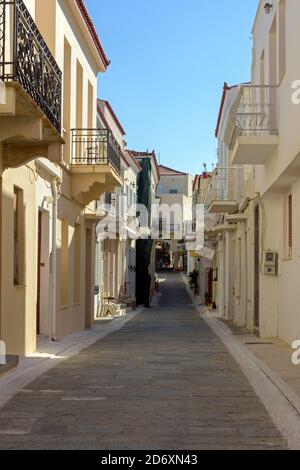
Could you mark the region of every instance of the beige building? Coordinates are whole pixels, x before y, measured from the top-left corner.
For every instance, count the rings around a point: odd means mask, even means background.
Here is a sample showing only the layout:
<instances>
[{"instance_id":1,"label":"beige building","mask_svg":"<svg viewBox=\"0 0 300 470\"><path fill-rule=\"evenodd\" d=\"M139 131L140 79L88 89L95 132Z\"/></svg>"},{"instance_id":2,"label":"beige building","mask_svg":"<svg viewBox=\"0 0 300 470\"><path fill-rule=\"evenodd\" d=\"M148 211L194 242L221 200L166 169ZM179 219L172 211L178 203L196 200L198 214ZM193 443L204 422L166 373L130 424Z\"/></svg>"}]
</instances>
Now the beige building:
<instances>
[{"instance_id":1,"label":"beige building","mask_svg":"<svg viewBox=\"0 0 300 470\"><path fill-rule=\"evenodd\" d=\"M99 219L95 210L95 202L103 193L123 184L121 176L121 154L113 139L109 130L98 132L96 121L97 74L104 72L109 64L85 6L82 0L25 0L1 4L0 42L0 80L1 244L1 339L6 342L8 353L26 355L36 349L37 335L46 335L52 338L60 337L92 326L94 315L94 270L95 226Z\"/></svg>"},{"instance_id":2,"label":"beige building","mask_svg":"<svg viewBox=\"0 0 300 470\"><path fill-rule=\"evenodd\" d=\"M222 214L230 214L221 222L236 225L230 229L223 228L222 238L232 239L228 248L235 256L235 268L223 283L228 284L224 294L228 298L226 315L232 317L236 322L256 329L262 337L278 337L290 343L299 338L300 326L297 310L300 301L297 280L299 276L298 235L299 225L295 215L300 198L298 173L300 144L298 126L300 116L299 87L300 66L297 60L296 45L300 33L295 20L300 15L300 5L298 0L274 0L269 8L263 0L259 2L253 30L252 84L245 84L226 91L226 95L232 95L231 99L223 104L218 132L219 143L224 142L227 149L229 167L241 167L244 177L234 180L246 183L242 198L234 199L238 207L230 206L230 212L223 207ZM223 306L221 298L218 303Z\"/></svg>"}]
</instances>

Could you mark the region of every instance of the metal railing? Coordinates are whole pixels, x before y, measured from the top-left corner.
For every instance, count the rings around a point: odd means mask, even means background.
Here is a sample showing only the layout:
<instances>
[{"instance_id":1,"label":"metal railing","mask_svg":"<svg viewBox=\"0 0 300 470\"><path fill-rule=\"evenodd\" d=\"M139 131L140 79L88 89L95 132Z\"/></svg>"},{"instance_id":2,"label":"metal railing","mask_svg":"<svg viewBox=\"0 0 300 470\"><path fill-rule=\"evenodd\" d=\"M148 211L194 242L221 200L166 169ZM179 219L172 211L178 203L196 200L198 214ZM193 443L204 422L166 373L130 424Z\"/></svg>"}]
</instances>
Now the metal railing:
<instances>
[{"instance_id":1,"label":"metal railing","mask_svg":"<svg viewBox=\"0 0 300 470\"><path fill-rule=\"evenodd\" d=\"M71 133L72 135L72 165L111 165L120 175L121 167L121 149L111 132L107 129L72 129Z\"/></svg>"},{"instance_id":2,"label":"metal railing","mask_svg":"<svg viewBox=\"0 0 300 470\"><path fill-rule=\"evenodd\" d=\"M238 136L245 136L278 135L278 121L277 98L277 94L278 86L246 85L240 86L238 98L234 105L235 109L234 120L235 130L231 144L231 147L233 147Z\"/></svg>"},{"instance_id":3,"label":"metal railing","mask_svg":"<svg viewBox=\"0 0 300 470\"><path fill-rule=\"evenodd\" d=\"M18 82L41 109L59 133L61 132L62 83L62 74L56 62L43 38L30 14L22 0L0 0L0 80Z\"/></svg>"},{"instance_id":4,"label":"metal railing","mask_svg":"<svg viewBox=\"0 0 300 470\"><path fill-rule=\"evenodd\" d=\"M244 167L217 167L214 173L210 183L208 187L206 196L205 203L208 207L213 201L239 201L245 195Z\"/></svg>"},{"instance_id":5,"label":"metal railing","mask_svg":"<svg viewBox=\"0 0 300 470\"><path fill-rule=\"evenodd\" d=\"M126 195L117 193L105 192L101 197L97 205L97 209L105 212L115 218L120 218L126 221L128 212L128 201Z\"/></svg>"}]
</instances>

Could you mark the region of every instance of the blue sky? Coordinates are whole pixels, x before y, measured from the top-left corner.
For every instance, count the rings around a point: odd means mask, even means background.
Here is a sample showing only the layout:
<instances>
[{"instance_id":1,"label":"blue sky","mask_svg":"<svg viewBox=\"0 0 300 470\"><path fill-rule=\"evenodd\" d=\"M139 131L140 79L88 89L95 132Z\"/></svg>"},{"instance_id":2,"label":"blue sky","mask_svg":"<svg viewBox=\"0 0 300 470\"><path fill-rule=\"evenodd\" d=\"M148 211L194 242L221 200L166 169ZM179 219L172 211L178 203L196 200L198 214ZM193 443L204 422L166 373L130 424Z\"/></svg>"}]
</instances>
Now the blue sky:
<instances>
[{"instance_id":1,"label":"blue sky","mask_svg":"<svg viewBox=\"0 0 300 470\"><path fill-rule=\"evenodd\" d=\"M85 0L111 64L107 72L100 75L98 92L101 98L109 100L127 133L128 148L139 150L155 149L162 164L193 174L202 171L204 161L210 166L215 161L217 144L214 134L224 80L232 84L250 80L251 51L252 45L250 37L258 0L172 0Z\"/></svg>"}]
</instances>

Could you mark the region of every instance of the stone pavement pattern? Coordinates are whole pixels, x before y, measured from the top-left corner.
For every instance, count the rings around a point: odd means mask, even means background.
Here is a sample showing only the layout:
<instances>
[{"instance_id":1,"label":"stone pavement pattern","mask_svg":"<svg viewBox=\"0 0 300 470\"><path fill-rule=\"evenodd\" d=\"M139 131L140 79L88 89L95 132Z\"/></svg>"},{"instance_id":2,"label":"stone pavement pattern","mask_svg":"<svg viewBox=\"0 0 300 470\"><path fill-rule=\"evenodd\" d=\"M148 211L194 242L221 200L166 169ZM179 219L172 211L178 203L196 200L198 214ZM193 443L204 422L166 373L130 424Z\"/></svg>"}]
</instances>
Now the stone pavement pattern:
<instances>
[{"instance_id":1,"label":"stone pavement pattern","mask_svg":"<svg viewBox=\"0 0 300 470\"><path fill-rule=\"evenodd\" d=\"M279 449L285 447L285 442L239 367L222 343L199 316L192 305L181 278L178 274L167 274L161 286L162 295L158 307L139 314L121 330L108 336L79 354L63 362L40 377L14 397L0 412L0 449L105 449L109 450L138 449Z\"/></svg>"}]
</instances>

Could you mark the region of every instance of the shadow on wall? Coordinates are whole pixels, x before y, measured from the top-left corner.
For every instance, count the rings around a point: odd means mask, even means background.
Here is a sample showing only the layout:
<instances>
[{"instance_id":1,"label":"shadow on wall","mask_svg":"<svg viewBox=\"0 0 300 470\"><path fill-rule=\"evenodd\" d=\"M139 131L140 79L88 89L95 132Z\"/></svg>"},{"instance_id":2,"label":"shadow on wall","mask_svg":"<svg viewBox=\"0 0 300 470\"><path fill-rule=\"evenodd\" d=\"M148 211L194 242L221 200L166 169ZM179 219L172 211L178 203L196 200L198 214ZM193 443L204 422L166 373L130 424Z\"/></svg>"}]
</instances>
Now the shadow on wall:
<instances>
[{"instance_id":1,"label":"shadow on wall","mask_svg":"<svg viewBox=\"0 0 300 470\"><path fill-rule=\"evenodd\" d=\"M26 333L29 325L26 322L26 318L28 287L35 277L36 269L35 257L27 267L26 248L30 243L34 243L35 237L26 238L26 219L27 215L23 192L20 188L14 187L11 194L6 190L2 192L2 214L1 227L2 239L1 262L2 273L1 280L1 322L0 337L6 344L7 350L7 354L14 354L22 356L26 355ZM35 299L30 299L31 304L36 302L36 296ZM30 276L27 275L29 270L31 271Z\"/></svg>"}]
</instances>

